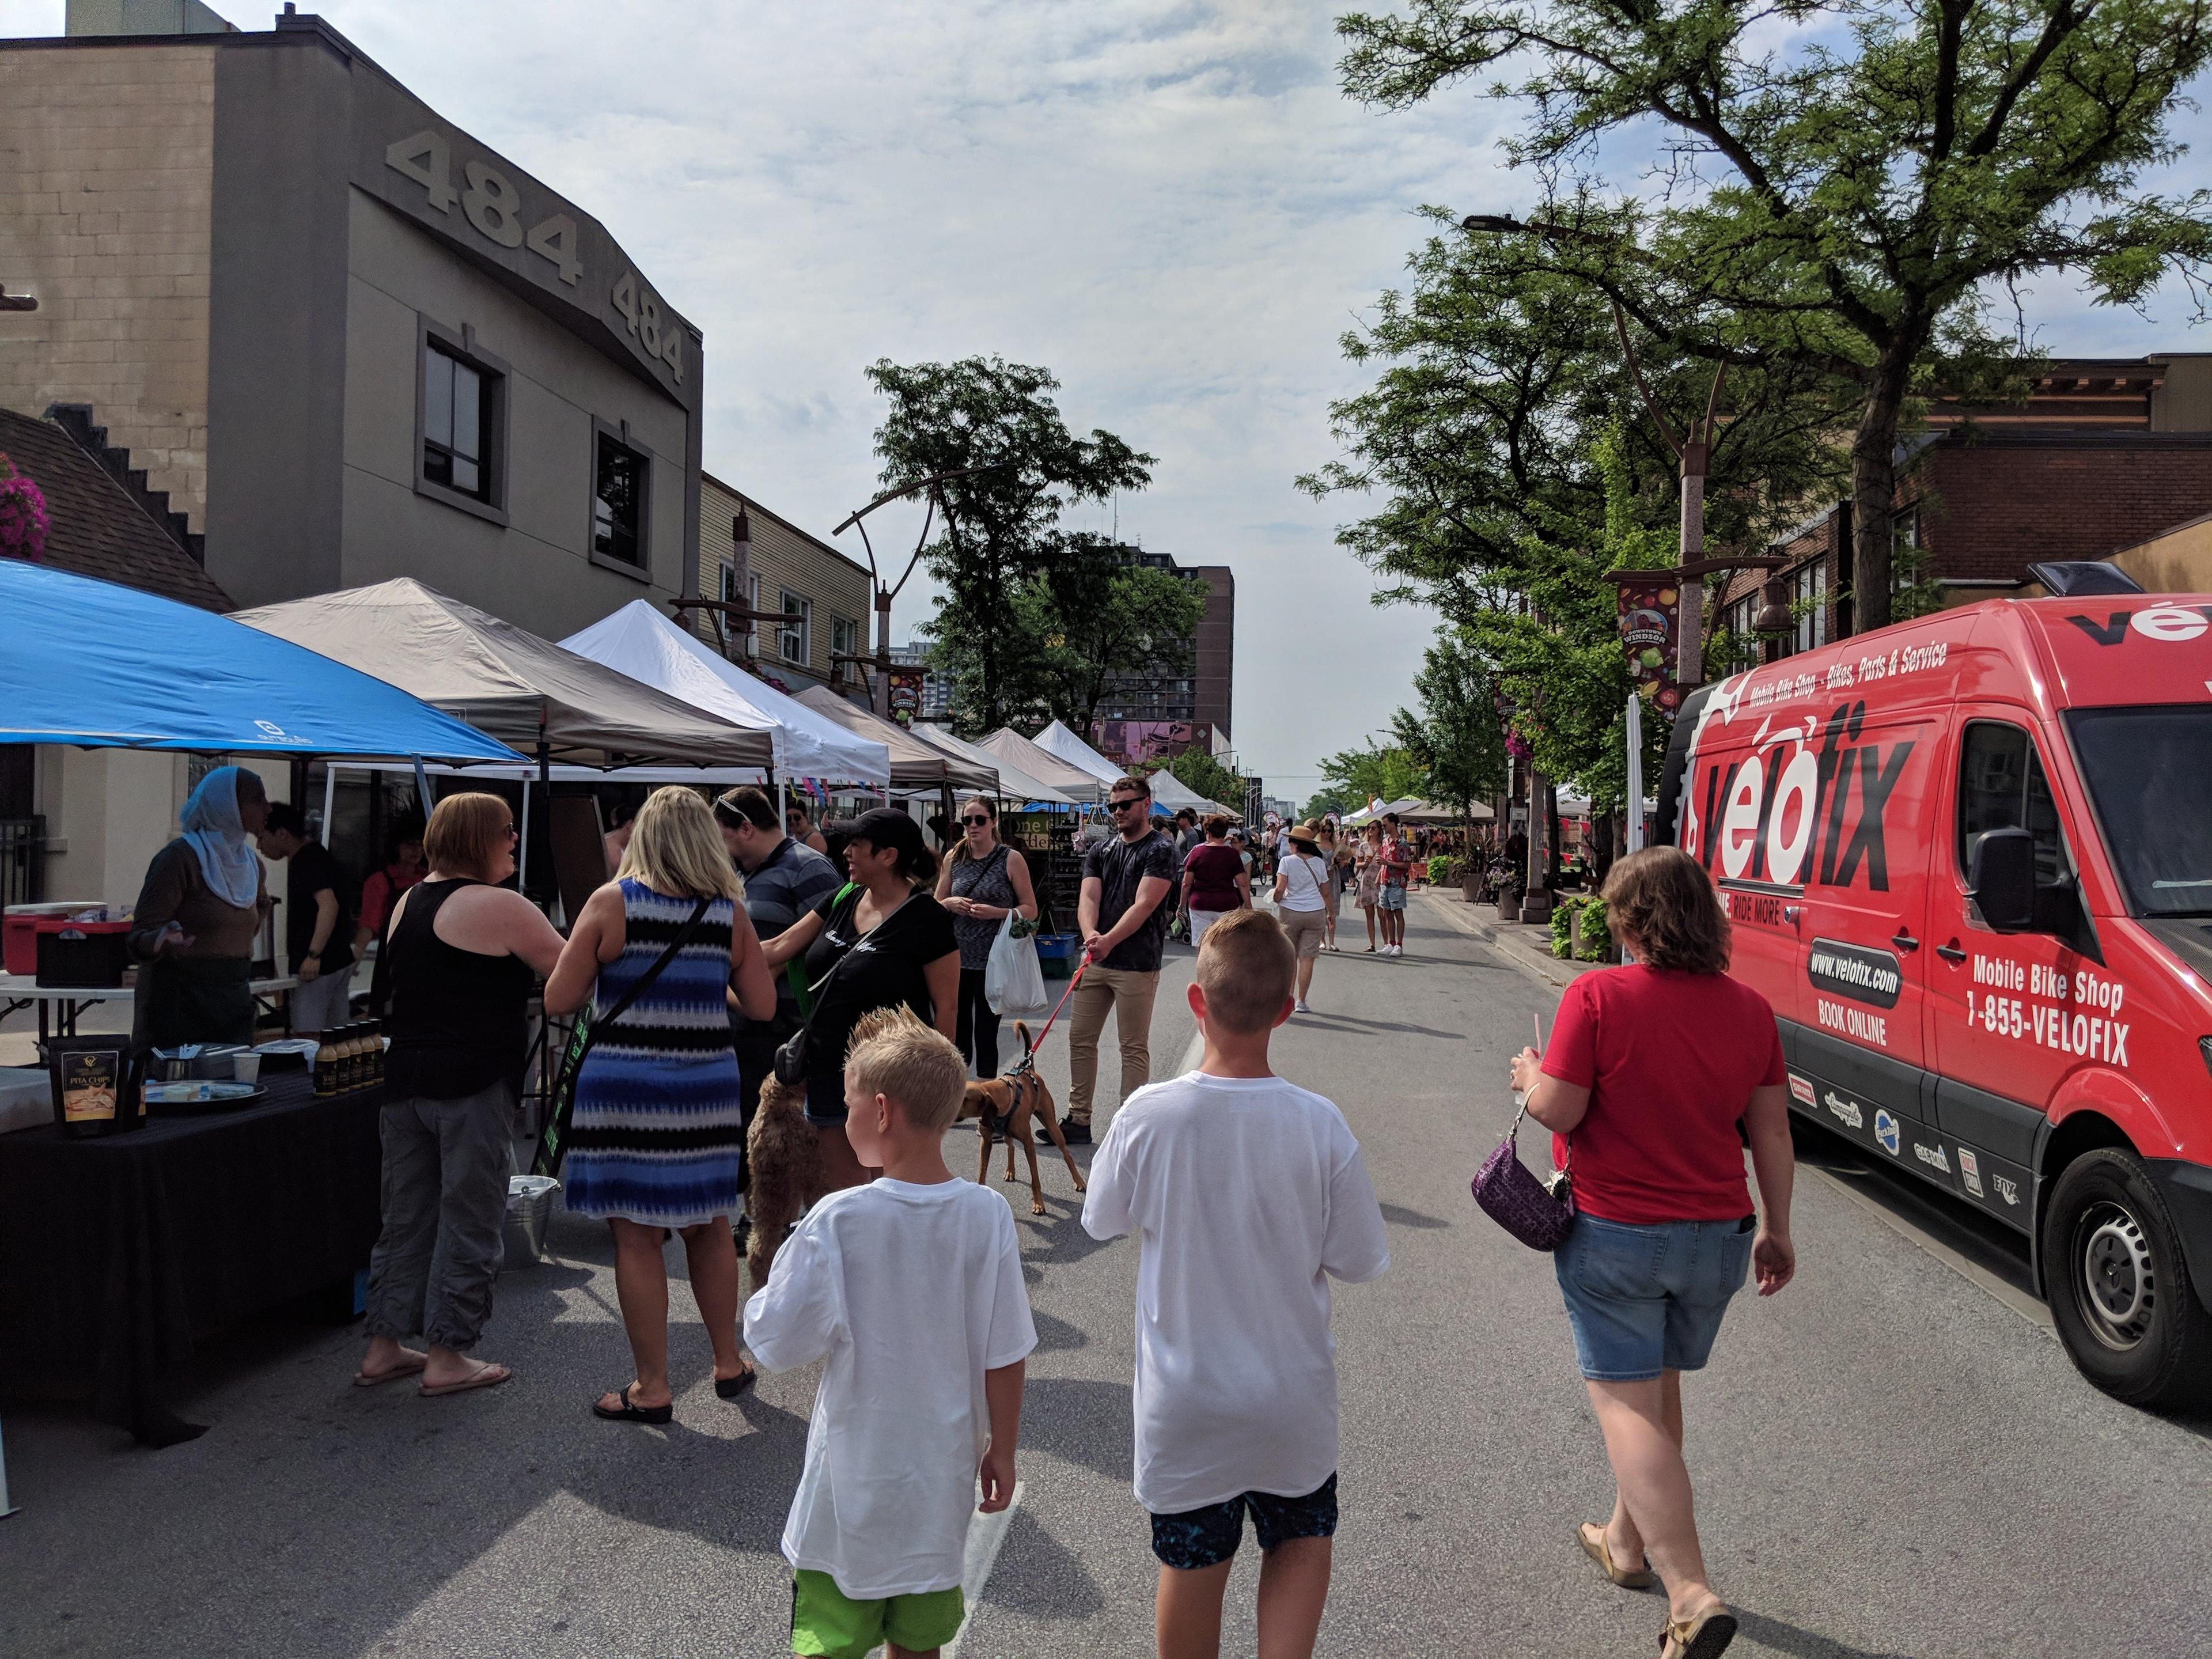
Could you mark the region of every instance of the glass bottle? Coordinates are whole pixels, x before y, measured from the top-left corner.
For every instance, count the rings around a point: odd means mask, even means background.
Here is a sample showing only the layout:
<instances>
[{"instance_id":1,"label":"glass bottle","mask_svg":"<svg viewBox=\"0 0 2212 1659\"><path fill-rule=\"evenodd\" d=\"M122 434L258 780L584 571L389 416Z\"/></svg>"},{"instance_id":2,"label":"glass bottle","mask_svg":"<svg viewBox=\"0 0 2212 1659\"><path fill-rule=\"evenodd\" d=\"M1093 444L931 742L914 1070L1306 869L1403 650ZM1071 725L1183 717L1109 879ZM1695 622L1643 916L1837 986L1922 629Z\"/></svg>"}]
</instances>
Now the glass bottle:
<instances>
[{"instance_id":1,"label":"glass bottle","mask_svg":"<svg viewBox=\"0 0 2212 1659\"><path fill-rule=\"evenodd\" d=\"M326 1029L321 1032L314 1059L313 1085L315 1096L321 1097L335 1096L339 1089L337 1050L334 1039L339 1034L333 1029Z\"/></svg>"}]
</instances>

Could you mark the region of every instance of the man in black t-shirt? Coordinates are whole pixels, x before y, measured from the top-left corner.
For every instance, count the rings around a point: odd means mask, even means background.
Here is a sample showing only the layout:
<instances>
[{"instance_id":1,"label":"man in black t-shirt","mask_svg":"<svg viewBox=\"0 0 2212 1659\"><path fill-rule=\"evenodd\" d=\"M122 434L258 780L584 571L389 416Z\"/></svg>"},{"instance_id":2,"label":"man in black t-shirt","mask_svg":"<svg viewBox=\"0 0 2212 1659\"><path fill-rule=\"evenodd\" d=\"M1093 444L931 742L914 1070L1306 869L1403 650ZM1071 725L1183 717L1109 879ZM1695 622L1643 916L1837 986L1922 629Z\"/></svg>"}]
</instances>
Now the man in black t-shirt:
<instances>
[{"instance_id":1,"label":"man in black t-shirt","mask_svg":"<svg viewBox=\"0 0 2212 1659\"><path fill-rule=\"evenodd\" d=\"M1121 1054L1122 1098L1149 1082L1149 1029L1171 907L1166 902L1180 874L1173 843L1149 824L1152 797L1148 783L1126 776L1113 783L1108 802L1118 834L1085 852L1078 915L1088 965L1073 996L1070 1019L1070 1098L1062 1128L1070 1142L1088 1144L1099 1042L1109 1012L1115 1017Z\"/></svg>"},{"instance_id":2,"label":"man in black t-shirt","mask_svg":"<svg viewBox=\"0 0 2212 1659\"><path fill-rule=\"evenodd\" d=\"M285 935L289 967L301 983L290 994L290 1029L297 1033L315 1033L344 1023L349 1016L354 922L351 884L327 848L307 836L305 816L297 805L275 802L256 843L264 858L290 863Z\"/></svg>"}]
</instances>

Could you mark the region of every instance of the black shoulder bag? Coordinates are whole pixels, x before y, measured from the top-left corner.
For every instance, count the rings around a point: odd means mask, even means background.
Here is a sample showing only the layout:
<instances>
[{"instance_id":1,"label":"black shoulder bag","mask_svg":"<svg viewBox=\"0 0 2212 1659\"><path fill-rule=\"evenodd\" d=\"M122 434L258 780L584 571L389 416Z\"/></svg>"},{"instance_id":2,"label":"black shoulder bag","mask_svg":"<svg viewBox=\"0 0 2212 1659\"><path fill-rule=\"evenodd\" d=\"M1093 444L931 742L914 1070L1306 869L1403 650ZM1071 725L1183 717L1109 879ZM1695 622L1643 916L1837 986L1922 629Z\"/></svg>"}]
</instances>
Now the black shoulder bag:
<instances>
[{"instance_id":1,"label":"black shoulder bag","mask_svg":"<svg viewBox=\"0 0 2212 1659\"><path fill-rule=\"evenodd\" d=\"M550 1097L550 1109L533 1157L532 1174L544 1176L557 1176L564 1154L574 1110L575 1085L585 1059L600 1033L612 1026L641 994L650 987L695 933L714 898L702 896L677 935L603 1018L593 1020L586 1011L579 1017L572 1030Z\"/></svg>"}]
</instances>

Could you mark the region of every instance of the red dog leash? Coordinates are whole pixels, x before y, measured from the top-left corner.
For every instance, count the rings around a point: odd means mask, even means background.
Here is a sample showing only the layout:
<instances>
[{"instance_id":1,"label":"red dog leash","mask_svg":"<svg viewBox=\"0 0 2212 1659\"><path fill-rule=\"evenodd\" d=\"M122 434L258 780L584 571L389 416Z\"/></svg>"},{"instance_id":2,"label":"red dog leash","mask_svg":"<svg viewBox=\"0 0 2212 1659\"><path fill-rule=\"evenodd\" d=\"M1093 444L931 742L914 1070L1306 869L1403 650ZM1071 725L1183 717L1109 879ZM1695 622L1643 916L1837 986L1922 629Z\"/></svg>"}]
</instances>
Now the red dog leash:
<instances>
[{"instance_id":1,"label":"red dog leash","mask_svg":"<svg viewBox=\"0 0 2212 1659\"><path fill-rule=\"evenodd\" d=\"M1025 1054L1017 1071L1028 1069L1033 1065L1035 1054L1041 1047L1051 1027L1066 1005L1083 974L1090 964L1090 959L1086 957L1079 964L1071 978L1067 989L1039 1031L1029 1053Z\"/></svg>"}]
</instances>

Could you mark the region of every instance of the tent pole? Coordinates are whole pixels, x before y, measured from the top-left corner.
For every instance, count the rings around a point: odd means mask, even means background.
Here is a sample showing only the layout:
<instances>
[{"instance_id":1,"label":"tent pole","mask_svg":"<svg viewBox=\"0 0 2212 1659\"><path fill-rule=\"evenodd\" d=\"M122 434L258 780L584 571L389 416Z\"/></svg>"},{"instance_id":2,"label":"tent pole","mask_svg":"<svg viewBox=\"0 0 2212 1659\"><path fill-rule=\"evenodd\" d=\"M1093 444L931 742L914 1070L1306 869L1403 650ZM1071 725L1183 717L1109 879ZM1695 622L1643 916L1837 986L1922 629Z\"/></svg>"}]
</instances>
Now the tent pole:
<instances>
[{"instance_id":1,"label":"tent pole","mask_svg":"<svg viewBox=\"0 0 2212 1659\"><path fill-rule=\"evenodd\" d=\"M529 838L527 831L529 821L529 809L532 780L526 776L521 780L521 811L519 821L521 830L518 839L517 887L519 890L527 891Z\"/></svg>"},{"instance_id":2,"label":"tent pole","mask_svg":"<svg viewBox=\"0 0 2212 1659\"><path fill-rule=\"evenodd\" d=\"M332 832L336 763L325 761L325 785L323 804L320 839L325 848L329 846ZM372 857L376 856L380 849L372 848Z\"/></svg>"}]
</instances>

